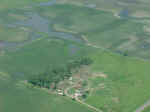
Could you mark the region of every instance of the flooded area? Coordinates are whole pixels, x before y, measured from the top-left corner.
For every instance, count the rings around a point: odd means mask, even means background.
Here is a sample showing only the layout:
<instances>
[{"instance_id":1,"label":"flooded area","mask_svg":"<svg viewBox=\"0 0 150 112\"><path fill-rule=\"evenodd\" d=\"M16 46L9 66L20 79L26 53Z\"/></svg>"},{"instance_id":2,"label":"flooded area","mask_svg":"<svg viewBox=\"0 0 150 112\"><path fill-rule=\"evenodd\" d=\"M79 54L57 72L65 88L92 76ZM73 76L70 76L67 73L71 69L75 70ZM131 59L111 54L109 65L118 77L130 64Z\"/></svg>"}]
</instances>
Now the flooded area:
<instances>
[{"instance_id":1,"label":"flooded area","mask_svg":"<svg viewBox=\"0 0 150 112\"><path fill-rule=\"evenodd\" d=\"M68 40L76 42L83 42L83 40L80 36L80 35L64 32L56 32L56 31L52 29L52 24L53 24L55 20L49 20L45 18L40 16L38 13L38 12L31 10L30 12L28 11L29 12L24 12L24 16L28 18L29 19L23 20L19 20L16 22L9 24L4 25L9 28L19 28L17 27L31 28L33 30L29 35L29 36L28 40L26 40L22 42L6 42L4 41L0 43L0 46L4 46L2 47L11 49L15 48L19 46L21 46L28 42L30 42L38 38L42 38L42 35L39 34L39 32L45 33L50 37L54 37L66 40ZM45 7L54 5L56 2L56 0L53 0L49 2L44 2L37 4L32 4L32 8L37 7L37 6L40 7Z\"/></svg>"},{"instance_id":2,"label":"flooded area","mask_svg":"<svg viewBox=\"0 0 150 112\"><path fill-rule=\"evenodd\" d=\"M31 27L31 28L36 30L38 32L43 32L48 33L50 29L49 26L49 21L41 17L36 13L32 12L30 12L25 15L28 17L29 17L29 19L25 21L18 21L17 23L13 24L13 25L17 27L19 26L22 27L20 26L27 27Z\"/></svg>"}]
</instances>

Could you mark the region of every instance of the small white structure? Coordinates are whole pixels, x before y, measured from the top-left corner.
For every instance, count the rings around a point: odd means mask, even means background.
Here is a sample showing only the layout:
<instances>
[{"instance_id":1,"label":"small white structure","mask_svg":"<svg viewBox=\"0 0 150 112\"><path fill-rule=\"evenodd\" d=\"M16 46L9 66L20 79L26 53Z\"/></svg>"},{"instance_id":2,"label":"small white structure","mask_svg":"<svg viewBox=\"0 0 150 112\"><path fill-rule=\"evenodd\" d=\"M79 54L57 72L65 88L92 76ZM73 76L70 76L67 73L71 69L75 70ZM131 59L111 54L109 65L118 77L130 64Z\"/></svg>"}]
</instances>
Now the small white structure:
<instances>
[{"instance_id":1,"label":"small white structure","mask_svg":"<svg viewBox=\"0 0 150 112\"><path fill-rule=\"evenodd\" d=\"M63 96L64 95L63 90L58 89L57 91L59 96L60 95Z\"/></svg>"},{"instance_id":2,"label":"small white structure","mask_svg":"<svg viewBox=\"0 0 150 112\"><path fill-rule=\"evenodd\" d=\"M63 96L64 95L63 92L60 92L57 94Z\"/></svg>"},{"instance_id":3,"label":"small white structure","mask_svg":"<svg viewBox=\"0 0 150 112\"><path fill-rule=\"evenodd\" d=\"M74 94L75 98L76 98L80 96L82 96L82 94L80 93L76 93Z\"/></svg>"},{"instance_id":4,"label":"small white structure","mask_svg":"<svg viewBox=\"0 0 150 112\"><path fill-rule=\"evenodd\" d=\"M59 89L56 91L61 92L63 91Z\"/></svg>"}]
</instances>

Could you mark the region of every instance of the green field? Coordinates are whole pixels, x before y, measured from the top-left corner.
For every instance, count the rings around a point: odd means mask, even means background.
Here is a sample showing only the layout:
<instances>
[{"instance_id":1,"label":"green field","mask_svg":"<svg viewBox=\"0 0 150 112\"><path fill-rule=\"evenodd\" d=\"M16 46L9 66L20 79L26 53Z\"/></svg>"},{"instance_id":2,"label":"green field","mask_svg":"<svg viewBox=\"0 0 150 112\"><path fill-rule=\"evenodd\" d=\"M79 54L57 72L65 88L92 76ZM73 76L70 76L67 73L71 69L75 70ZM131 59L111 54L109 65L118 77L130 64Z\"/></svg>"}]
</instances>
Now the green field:
<instances>
[{"instance_id":1,"label":"green field","mask_svg":"<svg viewBox=\"0 0 150 112\"><path fill-rule=\"evenodd\" d=\"M70 60L77 59L82 56L83 56L88 53L89 49L93 50L91 48L87 49L87 46L75 42L62 40L56 37L55 37L44 36L39 39L37 39L29 43L27 43L20 47L12 51L9 49L6 50L4 54L0 56L0 65L1 67L0 72L1 70L0 77L0 88L2 92L0 94L0 98L2 99L0 103L1 107L0 111L7 112L17 112L21 111L24 112L28 111L33 112L47 112L51 111L56 112L65 111L63 112L68 112L72 111L73 108L74 111L85 112L92 112L89 110L83 105L81 105L65 97L62 97L51 94L46 92L46 91L38 89L29 88L26 85L25 81L28 77L36 75L36 74L44 72L52 68L63 66ZM75 46L75 49L77 45L77 49L76 51L72 51ZM57 105L60 105L58 109ZM73 48L70 46L74 46Z\"/></svg>"},{"instance_id":2,"label":"green field","mask_svg":"<svg viewBox=\"0 0 150 112\"><path fill-rule=\"evenodd\" d=\"M19 49L15 51L11 52L8 49L4 55L0 57L0 63L1 69L0 78L0 88L1 90L0 97L2 100L0 101L1 107L0 111L7 112L17 112L21 111L24 112L28 111L33 112L48 112L50 111L57 112L61 111L68 112L72 111L72 108L74 111L85 112L92 112L85 107L75 102L70 99L64 97L60 97L52 94L48 94L46 91L38 89L28 88L24 82L27 78L28 77L32 75L36 75L38 73L44 72L52 67L52 68L56 66L61 66L65 65L68 61L78 57L81 56L86 53L85 48L85 46L71 42L52 38L48 37L43 37L43 38L36 40L31 43L26 44ZM71 44L78 45L78 49L77 54L71 54L71 50L67 47ZM59 108L57 108L57 105L59 105ZM57 58L57 60L54 59Z\"/></svg>"},{"instance_id":3,"label":"green field","mask_svg":"<svg viewBox=\"0 0 150 112\"><path fill-rule=\"evenodd\" d=\"M12 29L1 27L0 32L1 35L0 39L1 41L14 42L20 42L28 39L29 33L26 31L25 33L24 29L19 28L21 29Z\"/></svg>"},{"instance_id":4,"label":"green field","mask_svg":"<svg viewBox=\"0 0 150 112\"><path fill-rule=\"evenodd\" d=\"M103 10L111 12L115 13L113 14L120 13L120 11L125 10L127 10L131 13L129 14L135 16L140 17L149 17L149 9L150 11L149 4L150 4L149 0L113 0L109 1L103 0L85 0L87 1L81 0L75 0L77 1L71 0L57 0L59 4L71 4L80 6L85 7L90 7L95 8L99 10Z\"/></svg>"},{"instance_id":5,"label":"green field","mask_svg":"<svg viewBox=\"0 0 150 112\"><path fill-rule=\"evenodd\" d=\"M12 1L1 1L0 10L1 15L4 17L0 19L0 38L2 46L4 42L9 42L10 44L19 43L19 46L15 46L12 50L9 45L6 45L7 49L1 49L0 64L1 62L0 84L0 91L1 89L0 96L1 99L0 104L0 111L5 112L28 112L26 111L33 112L68 112L72 111L85 112L93 112L84 106L65 97L57 96L57 95L49 93L47 91L34 88L30 88L26 85L25 80L32 75L36 75L38 73L44 72L47 70L56 66L63 66L70 60L77 59L82 56L86 54L88 50L86 46L72 41L68 41L63 39L59 39L59 37L53 37L42 34L39 39L35 39L29 42L23 42L33 36L29 34L36 30L27 27L23 27L9 28L5 25L12 23L16 21L23 21L28 19L28 17L24 16L22 10L29 9L25 7L30 4L40 2L40 0L34 1L21 1L16 0ZM21 8L20 12L15 10L11 10L14 8Z\"/></svg>"},{"instance_id":6,"label":"green field","mask_svg":"<svg viewBox=\"0 0 150 112\"><path fill-rule=\"evenodd\" d=\"M150 111L150 107L148 107L142 112L149 112Z\"/></svg>"},{"instance_id":7,"label":"green field","mask_svg":"<svg viewBox=\"0 0 150 112\"><path fill-rule=\"evenodd\" d=\"M149 59L149 53L150 55L149 48L149 18L143 19L134 18L130 17L125 18L127 17L121 19L114 16L113 13L105 11L94 9L92 9L85 7L84 7L65 4L61 5L56 5L49 7L39 8L36 10L39 10L40 14L41 15L54 20L53 28L57 31L61 31L77 33L77 34L84 35L91 44L99 46L105 49L105 48L118 53L122 54L126 54L130 56L138 57L142 58Z\"/></svg>"},{"instance_id":8,"label":"green field","mask_svg":"<svg viewBox=\"0 0 150 112\"><path fill-rule=\"evenodd\" d=\"M51 94L44 90L37 89L31 88L27 88L26 83L25 85L24 81L17 81L13 79L10 78L11 76L4 74L6 73L1 73L0 82L0 99L1 97L0 105L0 111L3 112L28 112L26 111L33 112L61 112L77 112L75 111L82 112L93 112L89 110L83 105L81 105L76 102L75 102L70 99L52 94Z\"/></svg>"},{"instance_id":9,"label":"green field","mask_svg":"<svg viewBox=\"0 0 150 112\"><path fill-rule=\"evenodd\" d=\"M16 8L27 8L25 7L33 3L46 2L50 0L25 0L21 1L17 0L12 0L10 3L10 0L1 0L0 10L6 10Z\"/></svg>"},{"instance_id":10,"label":"green field","mask_svg":"<svg viewBox=\"0 0 150 112\"><path fill-rule=\"evenodd\" d=\"M90 50L92 51L92 48L89 47L89 49L87 49L88 47L84 45L77 43L69 41L59 40L61 39L54 39L53 37L49 37L45 36L47 37L43 37L40 39L35 40L30 43L28 43L18 49L17 49L12 52L8 50L6 51L4 55L0 57L0 67L3 71L11 73L21 72L26 73L27 76L33 74L39 73L40 72L44 72L48 69L50 68L54 68L57 66L63 66L70 60L77 59L81 56L87 55ZM77 50L73 52L73 48L70 46L74 45L74 48L75 46ZM57 58L57 60L54 59Z\"/></svg>"},{"instance_id":11,"label":"green field","mask_svg":"<svg viewBox=\"0 0 150 112\"><path fill-rule=\"evenodd\" d=\"M150 45L149 47L150 24L149 22L150 18L148 17L144 17L140 19L135 17L129 16L121 17L121 19L117 17L115 17L113 13L108 11L85 7L79 5L65 4L58 4L48 7L41 7L39 6L31 8L16 10L16 8L13 12L12 10L1 11L1 14L4 15L2 19L2 23L14 23L15 21L26 20L30 19L27 15L23 15L23 13L28 13L26 12L31 11L34 13L38 13L41 17L46 18L51 22L51 28L54 30L64 32L70 32L75 33L81 36L85 35L84 36L91 44L105 48L117 53L124 54L126 55L148 59L150 58L149 55L150 54L149 49ZM1 40L16 41L21 41L25 40L28 36L28 32L29 33L34 31L38 29L32 29L28 27L23 26L20 28L15 29L15 31L10 31L13 29L5 28L7 29L5 30L2 25L2 29L1 34L5 36L0 38ZM13 39L8 36L12 33L11 32L15 32ZM6 30L9 31L10 33L6 35Z\"/></svg>"},{"instance_id":12,"label":"green field","mask_svg":"<svg viewBox=\"0 0 150 112\"><path fill-rule=\"evenodd\" d=\"M149 70L150 61L145 59L150 59L150 50L149 52L150 44L150 7L149 9L150 2L147 0L113 0L109 1L103 0L58 0L49 6L42 6L38 4L47 2L50 0L1 0L0 7L0 16L1 14L0 23L0 112L96 112L85 105L66 96L60 96L51 92L51 90L35 87L27 82L28 78L33 77L39 74L44 73L52 69L67 66L67 63L86 57L92 59L93 63L87 67L84 72L80 72L82 68L77 73L73 74L73 77L80 76L83 81L85 80L88 86L92 89L84 100L81 98L84 102L97 108L103 110L103 112L133 112L147 101L150 99L150 90L149 86L150 82ZM73 88L69 92L69 94L74 94L77 90ZM94 73L98 75L103 73L103 76L98 77L94 77ZM65 86L69 85L66 78L63 83L67 83ZM148 112L150 108L148 108L143 111ZM84 76L85 71L88 75ZM129 13L127 14L120 14L122 13Z\"/></svg>"},{"instance_id":13,"label":"green field","mask_svg":"<svg viewBox=\"0 0 150 112\"><path fill-rule=\"evenodd\" d=\"M104 84L104 88L100 88L95 90L92 94L92 95L87 98L86 102L97 107L97 108L101 108L107 111L120 112L132 112L137 109L136 108L140 106L150 98L149 92L149 83L150 81L148 77L149 77L149 72L150 72L149 68L150 62L142 61L126 57L124 57L110 53L103 51L98 52L100 53L95 54L92 56L95 61L95 63L91 66L91 70L95 72L102 72L107 75L107 78L103 79L103 77L99 82L99 84ZM95 87L98 88L98 85L96 84L96 80L94 80Z\"/></svg>"}]
</instances>

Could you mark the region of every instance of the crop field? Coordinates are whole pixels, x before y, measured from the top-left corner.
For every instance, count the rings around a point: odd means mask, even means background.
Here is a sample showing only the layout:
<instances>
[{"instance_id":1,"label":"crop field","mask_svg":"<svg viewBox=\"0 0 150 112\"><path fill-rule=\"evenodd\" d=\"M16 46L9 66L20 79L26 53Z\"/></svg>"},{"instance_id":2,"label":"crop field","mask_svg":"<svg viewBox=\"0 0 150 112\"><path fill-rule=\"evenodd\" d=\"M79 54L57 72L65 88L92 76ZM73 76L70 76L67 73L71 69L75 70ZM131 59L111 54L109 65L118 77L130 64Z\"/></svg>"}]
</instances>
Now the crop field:
<instances>
[{"instance_id":1,"label":"crop field","mask_svg":"<svg viewBox=\"0 0 150 112\"><path fill-rule=\"evenodd\" d=\"M150 37L150 0L19 0L1 0L0 7L0 80L0 112L101 112L138 112L137 109L141 107L150 99L150 87L149 89L150 81L149 70L150 62ZM54 77L54 81L51 85L45 77L39 75L44 75L47 73L53 73L58 75ZM34 80L39 80L40 84L34 85ZM64 76L59 82L59 73ZM46 79L49 88L44 88ZM147 112L150 110L147 106L143 112ZM33 80L29 81L31 77L36 77ZM75 97L81 92L83 95ZM62 95L57 91L63 91Z\"/></svg>"}]
</instances>

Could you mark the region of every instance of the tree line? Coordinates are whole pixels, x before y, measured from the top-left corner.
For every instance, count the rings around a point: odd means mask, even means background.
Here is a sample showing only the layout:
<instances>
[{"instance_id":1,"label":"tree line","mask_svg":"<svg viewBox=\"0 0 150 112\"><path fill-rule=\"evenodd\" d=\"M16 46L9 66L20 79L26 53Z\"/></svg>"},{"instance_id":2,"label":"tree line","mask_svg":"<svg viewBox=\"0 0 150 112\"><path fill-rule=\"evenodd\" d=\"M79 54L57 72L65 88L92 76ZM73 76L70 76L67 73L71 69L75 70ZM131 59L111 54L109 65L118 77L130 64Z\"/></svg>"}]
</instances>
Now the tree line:
<instances>
[{"instance_id":1,"label":"tree line","mask_svg":"<svg viewBox=\"0 0 150 112\"><path fill-rule=\"evenodd\" d=\"M86 57L82 57L82 58L68 62L65 66L61 67L57 67L53 69L49 70L46 72L34 75L34 77L30 77L28 80L28 82L35 86L37 86L43 88L49 88L47 89L51 88L56 89L56 87L57 83L65 79L67 79L72 76L72 70L77 69L78 69L82 66L84 65L88 65L92 64L93 61L90 58Z\"/></svg>"}]
</instances>

